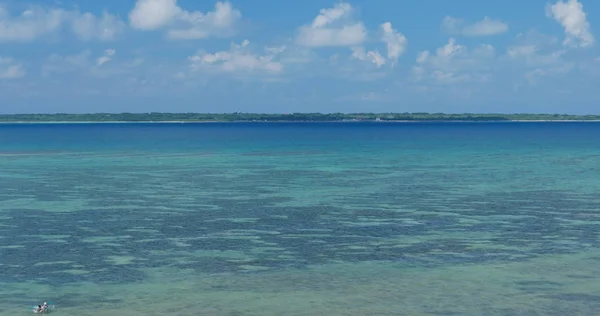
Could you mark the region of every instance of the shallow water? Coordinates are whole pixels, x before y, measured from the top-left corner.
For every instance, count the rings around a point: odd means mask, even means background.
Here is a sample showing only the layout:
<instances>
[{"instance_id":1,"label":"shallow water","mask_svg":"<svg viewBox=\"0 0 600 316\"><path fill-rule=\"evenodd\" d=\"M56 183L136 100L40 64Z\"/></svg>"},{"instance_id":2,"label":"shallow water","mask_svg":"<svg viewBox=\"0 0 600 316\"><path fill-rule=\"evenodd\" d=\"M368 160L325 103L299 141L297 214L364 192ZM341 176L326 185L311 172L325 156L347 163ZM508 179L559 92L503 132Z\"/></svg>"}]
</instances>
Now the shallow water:
<instances>
[{"instance_id":1,"label":"shallow water","mask_svg":"<svg viewBox=\"0 0 600 316\"><path fill-rule=\"evenodd\" d=\"M53 302L61 315L568 315L591 315L600 308L600 243L598 237L600 230L600 123L235 123L227 124L28 124L0 124L0 315L31 314L31 306L45 300Z\"/></svg>"}]
</instances>

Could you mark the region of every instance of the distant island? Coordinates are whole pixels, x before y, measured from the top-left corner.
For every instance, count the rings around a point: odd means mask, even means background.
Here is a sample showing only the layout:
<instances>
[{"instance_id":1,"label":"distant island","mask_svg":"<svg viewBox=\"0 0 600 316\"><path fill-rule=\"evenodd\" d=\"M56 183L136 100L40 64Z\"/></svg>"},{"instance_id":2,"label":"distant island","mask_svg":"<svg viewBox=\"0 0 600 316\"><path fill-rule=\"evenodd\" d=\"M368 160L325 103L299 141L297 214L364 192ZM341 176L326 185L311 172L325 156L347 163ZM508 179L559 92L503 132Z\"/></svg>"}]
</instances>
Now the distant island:
<instances>
[{"instance_id":1,"label":"distant island","mask_svg":"<svg viewBox=\"0 0 600 316\"><path fill-rule=\"evenodd\" d=\"M165 113L153 112L151 113L102 113L80 114L0 114L0 123L15 123L92 122L190 122L332 122L355 121L479 121L600 121L600 115L539 114L476 114L414 113L303 113L277 114L243 113L238 112L217 114L209 113Z\"/></svg>"}]
</instances>

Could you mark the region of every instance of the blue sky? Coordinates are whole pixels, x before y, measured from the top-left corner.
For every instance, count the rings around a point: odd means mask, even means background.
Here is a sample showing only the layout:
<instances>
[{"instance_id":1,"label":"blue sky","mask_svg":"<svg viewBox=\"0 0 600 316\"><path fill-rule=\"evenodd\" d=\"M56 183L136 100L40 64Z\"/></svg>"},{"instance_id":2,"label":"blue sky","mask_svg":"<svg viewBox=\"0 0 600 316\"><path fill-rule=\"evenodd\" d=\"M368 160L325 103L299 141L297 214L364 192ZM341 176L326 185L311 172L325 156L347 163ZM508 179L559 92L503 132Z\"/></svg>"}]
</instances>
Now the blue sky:
<instances>
[{"instance_id":1,"label":"blue sky","mask_svg":"<svg viewBox=\"0 0 600 316\"><path fill-rule=\"evenodd\" d=\"M0 113L171 112L374 112L585 113L600 114L600 52L595 35L600 19L600 1L582 0L540 1L421 0L329 1L233 0L229 2L174 0L0 0Z\"/></svg>"}]
</instances>

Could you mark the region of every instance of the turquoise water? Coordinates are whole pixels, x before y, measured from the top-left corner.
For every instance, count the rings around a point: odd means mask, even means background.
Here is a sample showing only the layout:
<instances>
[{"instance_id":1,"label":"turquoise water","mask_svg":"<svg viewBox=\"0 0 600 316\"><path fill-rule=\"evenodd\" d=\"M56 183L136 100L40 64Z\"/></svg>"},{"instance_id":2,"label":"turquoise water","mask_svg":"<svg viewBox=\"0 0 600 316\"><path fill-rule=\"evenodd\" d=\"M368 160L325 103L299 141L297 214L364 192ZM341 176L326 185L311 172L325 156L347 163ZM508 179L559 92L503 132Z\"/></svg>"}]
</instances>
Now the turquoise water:
<instances>
[{"instance_id":1,"label":"turquoise water","mask_svg":"<svg viewBox=\"0 0 600 316\"><path fill-rule=\"evenodd\" d=\"M600 309L600 123L238 123L180 124L0 124L0 315L26 315L34 304L51 300L60 315L559 315L593 315Z\"/></svg>"}]
</instances>

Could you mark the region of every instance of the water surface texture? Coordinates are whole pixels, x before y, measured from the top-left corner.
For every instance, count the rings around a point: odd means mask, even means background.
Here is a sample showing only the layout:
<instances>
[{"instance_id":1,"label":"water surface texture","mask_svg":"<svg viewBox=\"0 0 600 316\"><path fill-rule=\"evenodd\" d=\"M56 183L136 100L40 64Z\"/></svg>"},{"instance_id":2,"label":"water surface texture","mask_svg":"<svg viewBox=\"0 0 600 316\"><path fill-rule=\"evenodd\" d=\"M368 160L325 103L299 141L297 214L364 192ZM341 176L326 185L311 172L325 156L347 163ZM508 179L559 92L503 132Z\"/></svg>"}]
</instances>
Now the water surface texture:
<instances>
[{"instance_id":1,"label":"water surface texture","mask_svg":"<svg viewBox=\"0 0 600 316\"><path fill-rule=\"evenodd\" d=\"M32 306L46 300L55 303L57 315L522 315L593 315L600 311L600 123L219 123L193 124L0 124L0 315L30 315Z\"/></svg>"}]
</instances>

